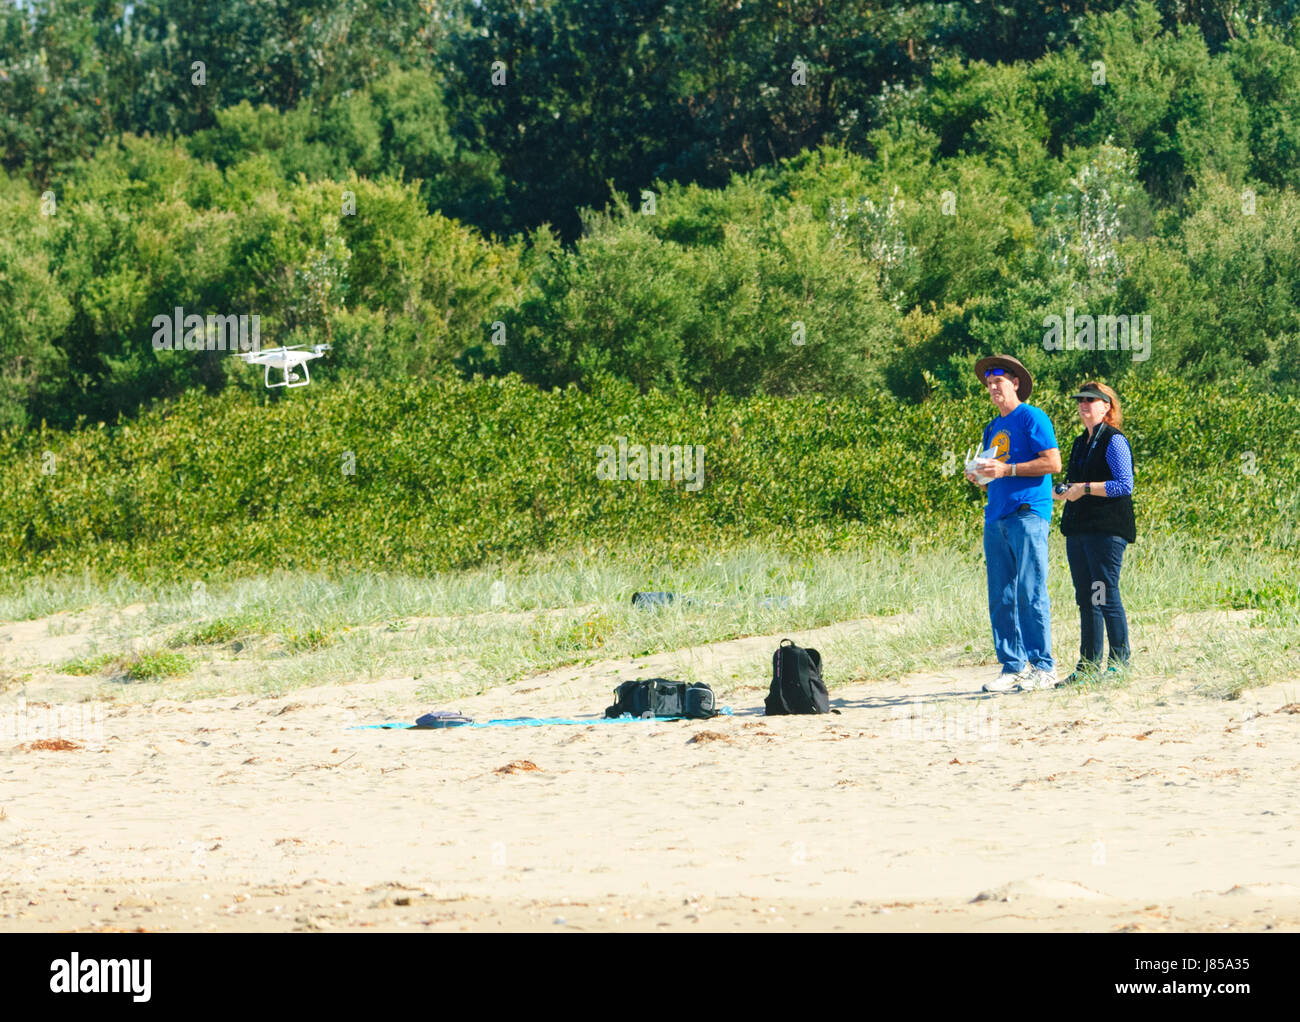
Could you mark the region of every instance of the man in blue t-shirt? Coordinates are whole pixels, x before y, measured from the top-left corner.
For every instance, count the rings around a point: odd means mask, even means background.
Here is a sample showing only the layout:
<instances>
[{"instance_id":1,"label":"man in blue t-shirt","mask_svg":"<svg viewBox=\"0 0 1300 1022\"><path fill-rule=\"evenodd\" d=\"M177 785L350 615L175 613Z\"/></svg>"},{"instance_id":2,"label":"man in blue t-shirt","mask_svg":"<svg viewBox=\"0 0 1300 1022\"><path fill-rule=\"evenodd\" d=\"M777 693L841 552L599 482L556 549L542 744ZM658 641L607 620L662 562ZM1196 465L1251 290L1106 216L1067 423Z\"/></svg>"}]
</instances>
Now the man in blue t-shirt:
<instances>
[{"instance_id":1,"label":"man in blue t-shirt","mask_svg":"<svg viewBox=\"0 0 1300 1022\"><path fill-rule=\"evenodd\" d=\"M1062 471L1060 453L1050 420L1042 410L1025 403L1032 390L1032 377L1022 364L1011 356L999 355L978 360L976 370L999 414L983 431L983 446L994 450L994 457L977 462L977 471L986 483L968 471L965 478L988 492L983 526L990 614L996 653L1003 670L997 679L983 686L988 692L1053 688L1057 683L1051 651L1050 604L1047 589L1047 540L1052 509L1051 474Z\"/></svg>"}]
</instances>

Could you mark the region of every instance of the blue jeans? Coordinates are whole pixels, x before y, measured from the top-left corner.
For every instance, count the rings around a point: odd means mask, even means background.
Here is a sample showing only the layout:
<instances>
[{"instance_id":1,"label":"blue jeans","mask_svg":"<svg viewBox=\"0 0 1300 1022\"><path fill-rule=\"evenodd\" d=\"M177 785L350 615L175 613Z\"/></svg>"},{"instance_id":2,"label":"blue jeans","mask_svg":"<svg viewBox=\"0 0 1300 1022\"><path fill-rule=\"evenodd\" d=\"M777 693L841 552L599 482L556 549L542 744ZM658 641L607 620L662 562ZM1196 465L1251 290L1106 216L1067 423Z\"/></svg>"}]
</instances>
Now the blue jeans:
<instances>
[{"instance_id":1,"label":"blue jeans","mask_svg":"<svg viewBox=\"0 0 1300 1022\"><path fill-rule=\"evenodd\" d=\"M1110 647L1110 666L1124 666L1131 658L1126 617L1120 596L1119 577L1127 541L1119 536L1104 534L1079 534L1066 537L1066 551L1080 613L1081 632L1079 669L1100 665L1103 657L1103 628Z\"/></svg>"},{"instance_id":2,"label":"blue jeans","mask_svg":"<svg viewBox=\"0 0 1300 1022\"><path fill-rule=\"evenodd\" d=\"M1025 669L1027 662L1047 672L1055 670L1051 651L1050 602L1046 586L1048 559L1047 543L1049 523L1031 510L1022 510L984 525L984 549L987 570L989 609L996 654L1004 673L1018 673Z\"/></svg>"}]
</instances>

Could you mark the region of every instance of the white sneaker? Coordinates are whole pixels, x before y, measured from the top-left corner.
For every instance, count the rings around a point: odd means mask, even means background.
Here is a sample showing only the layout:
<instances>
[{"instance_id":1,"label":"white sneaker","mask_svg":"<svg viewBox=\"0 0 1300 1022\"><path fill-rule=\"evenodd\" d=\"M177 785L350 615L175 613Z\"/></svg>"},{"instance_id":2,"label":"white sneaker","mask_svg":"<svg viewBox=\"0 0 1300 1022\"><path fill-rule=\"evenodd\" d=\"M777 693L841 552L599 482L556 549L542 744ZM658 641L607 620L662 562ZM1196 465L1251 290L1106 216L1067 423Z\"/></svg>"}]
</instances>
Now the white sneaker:
<instances>
[{"instance_id":1,"label":"white sneaker","mask_svg":"<svg viewBox=\"0 0 1300 1022\"><path fill-rule=\"evenodd\" d=\"M983 685L983 691L993 693L1005 693L1017 690L1025 679L1032 668L1028 667L1018 674L1005 672L1001 673L998 678Z\"/></svg>"},{"instance_id":2,"label":"white sneaker","mask_svg":"<svg viewBox=\"0 0 1300 1022\"><path fill-rule=\"evenodd\" d=\"M1020 677L1019 687L1021 691L1029 691L1056 688L1058 681L1054 671L1045 671L1031 664Z\"/></svg>"}]
</instances>

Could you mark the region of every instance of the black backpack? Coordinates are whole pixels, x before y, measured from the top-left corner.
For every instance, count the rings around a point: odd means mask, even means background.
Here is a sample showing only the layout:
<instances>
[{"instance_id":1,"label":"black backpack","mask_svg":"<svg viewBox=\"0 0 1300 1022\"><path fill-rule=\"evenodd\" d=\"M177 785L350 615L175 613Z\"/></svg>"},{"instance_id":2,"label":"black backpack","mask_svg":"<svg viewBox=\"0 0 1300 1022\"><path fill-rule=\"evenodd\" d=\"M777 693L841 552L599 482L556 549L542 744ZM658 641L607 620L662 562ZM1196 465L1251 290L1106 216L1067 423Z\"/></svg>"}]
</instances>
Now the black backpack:
<instances>
[{"instance_id":1,"label":"black backpack","mask_svg":"<svg viewBox=\"0 0 1300 1022\"><path fill-rule=\"evenodd\" d=\"M801 648L788 639L784 639L773 656L773 676L769 694L764 702L766 715L809 714L822 714L835 711L830 710L828 693L821 676L821 658L817 650Z\"/></svg>"},{"instance_id":2,"label":"black backpack","mask_svg":"<svg viewBox=\"0 0 1300 1022\"><path fill-rule=\"evenodd\" d=\"M655 717L683 717L695 719L707 719L717 715L714 695L710 687L703 683L687 683L659 678L622 682L614 691L615 703L605 710L605 718L617 718L625 714L638 718L648 715Z\"/></svg>"}]
</instances>

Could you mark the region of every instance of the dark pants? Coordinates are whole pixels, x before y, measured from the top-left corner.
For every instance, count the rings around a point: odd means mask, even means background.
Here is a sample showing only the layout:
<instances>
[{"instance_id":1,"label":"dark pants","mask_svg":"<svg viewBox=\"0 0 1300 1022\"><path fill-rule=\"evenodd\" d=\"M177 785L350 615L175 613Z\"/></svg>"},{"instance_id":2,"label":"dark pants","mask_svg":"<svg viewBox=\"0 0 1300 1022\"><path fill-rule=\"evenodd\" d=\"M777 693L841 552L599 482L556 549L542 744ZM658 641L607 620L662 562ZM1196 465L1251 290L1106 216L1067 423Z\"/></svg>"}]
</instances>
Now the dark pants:
<instances>
[{"instance_id":1,"label":"dark pants","mask_svg":"<svg viewBox=\"0 0 1300 1022\"><path fill-rule=\"evenodd\" d=\"M1103 654L1103 625L1110 649L1110 666L1118 667L1129 663L1130 651L1127 622L1120 595L1119 579L1126 540L1119 536L1103 534L1078 534L1066 537L1067 556L1080 613L1081 633L1079 668L1101 665Z\"/></svg>"}]
</instances>

